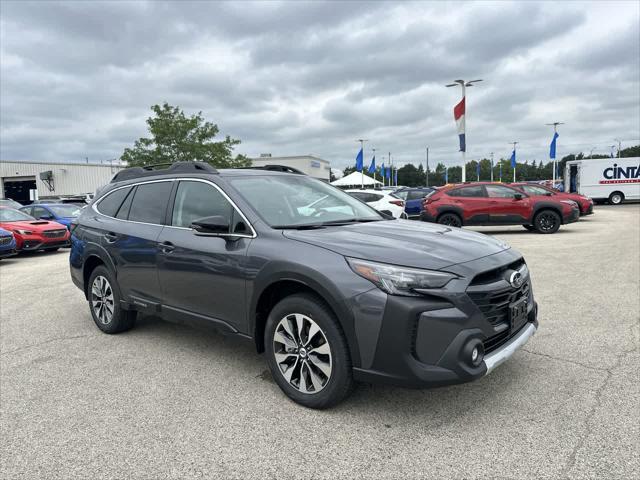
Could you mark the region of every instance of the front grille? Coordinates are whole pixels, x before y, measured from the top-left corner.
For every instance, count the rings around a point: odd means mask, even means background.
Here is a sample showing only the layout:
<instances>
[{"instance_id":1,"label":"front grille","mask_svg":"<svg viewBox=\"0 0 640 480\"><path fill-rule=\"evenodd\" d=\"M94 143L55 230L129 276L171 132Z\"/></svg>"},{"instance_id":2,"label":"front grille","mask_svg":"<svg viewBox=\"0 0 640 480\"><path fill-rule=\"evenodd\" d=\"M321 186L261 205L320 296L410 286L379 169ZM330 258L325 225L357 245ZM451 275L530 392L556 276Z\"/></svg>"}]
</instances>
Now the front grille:
<instances>
[{"instance_id":1,"label":"front grille","mask_svg":"<svg viewBox=\"0 0 640 480\"><path fill-rule=\"evenodd\" d=\"M47 238L54 238L63 237L65 234L67 230L65 229L60 229L56 230L47 230L43 232L43 236Z\"/></svg>"},{"instance_id":2,"label":"front grille","mask_svg":"<svg viewBox=\"0 0 640 480\"><path fill-rule=\"evenodd\" d=\"M519 270L525 263L523 257L513 262L504 266L487 271L481 273L475 276L470 284L472 286L488 284L495 282L503 278L503 274L508 270Z\"/></svg>"},{"instance_id":3,"label":"front grille","mask_svg":"<svg viewBox=\"0 0 640 480\"><path fill-rule=\"evenodd\" d=\"M518 289L514 289L510 287L503 288L499 290L494 290L486 292L468 292L469 296L491 324L495 326L509 321L509 305L524 297L528 297L530 289L530 281L528 280Z\"/></svg>"},{"instance_id":4,"label":"front grille","mask_svg":"<svg viewBox=\"0 0 640 480\"><path fill-rule=\"evenodd\" d=\"M0 237L0 245L4 246L5 245L9 245L12 241L13 237L9 236L5 236L7 237Z\"/></svg>"},{"instance_id":5,"label":"front grille","mask_svg":"<svg viewBox=\"0 0 640 480\"><path fill-rule=\"evenodd\" d=\"M525 322L517 331L513 331L508 328L486 339L483 343L485 354L487 354L499 348L521 332L521 330L529 325L529 322Z\"/></svg>"}]
</instances>

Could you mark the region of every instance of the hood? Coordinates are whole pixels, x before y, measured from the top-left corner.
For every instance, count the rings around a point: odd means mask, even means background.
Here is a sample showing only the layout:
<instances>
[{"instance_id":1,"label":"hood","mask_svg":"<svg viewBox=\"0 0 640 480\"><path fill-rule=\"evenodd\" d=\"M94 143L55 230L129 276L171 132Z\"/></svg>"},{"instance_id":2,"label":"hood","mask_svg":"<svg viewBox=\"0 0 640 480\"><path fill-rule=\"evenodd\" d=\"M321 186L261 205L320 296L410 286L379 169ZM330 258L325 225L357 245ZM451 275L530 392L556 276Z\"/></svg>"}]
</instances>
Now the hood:
<instances>
[{"instance_id":1,"label":"hood","mask_svg":"<svg viewBox=\"0 0 640 480\"><path fill-rule=\"evenodd\" d=\"M440 269L456 264L470 261L506 250L511 247L496 239L479 233L437 224L404 220L364 223L310 230L284 230L283 234L288 238L331 250L341 255L398 265L428 269Z\"/></svg>"},{"instance_id":2,"label":"hood","mask_svg":"<svg viewBox=\"0 0 640 480\"><path fill-rule=\"evenodd\" d=\"M2 228L13 231L17 229L34 231L35 232L41 232L47 230L66 229L66 227L57 222L40 220L34 220L30 221L5 222L2 223Z\"/></svg>"}]
</instances>

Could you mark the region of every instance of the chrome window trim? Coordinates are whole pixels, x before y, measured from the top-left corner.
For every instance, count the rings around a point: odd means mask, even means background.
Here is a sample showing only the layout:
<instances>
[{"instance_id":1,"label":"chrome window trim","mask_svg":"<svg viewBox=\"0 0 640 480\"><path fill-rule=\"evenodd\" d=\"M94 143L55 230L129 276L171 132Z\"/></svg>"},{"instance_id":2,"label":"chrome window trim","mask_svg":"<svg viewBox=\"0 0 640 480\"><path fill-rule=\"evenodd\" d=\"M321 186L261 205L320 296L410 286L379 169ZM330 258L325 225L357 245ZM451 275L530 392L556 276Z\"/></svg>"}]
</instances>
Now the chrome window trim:
<instances>
[{"instance_id":1,"label":"chrome window trim","mask_svg":"<svg viewBox=\"0 0 640 480\"><path fill-rule=\"evenodd\" d=\"M116 191L126 188L132 188L139 185L164 182L196 181L208 184L212 186L222 194L222 195L240 215L252 231L252 235L244 234L235 234L231 233L222 235L218 234L212 234L208 236L226 237L257 238L257 232L242 211L230 197L217 185L209 180L199 178L187 177L176 178L144 181L129 184L115 188L99 199L91 207L94 212L104 217L119 221L136 224L165 227L168 228L195 231L194 229L186 227L181 227L169 225L141 222L121 219L103 214L99 211L97 207L103 200Z\"/></svg>"}]
</instances>

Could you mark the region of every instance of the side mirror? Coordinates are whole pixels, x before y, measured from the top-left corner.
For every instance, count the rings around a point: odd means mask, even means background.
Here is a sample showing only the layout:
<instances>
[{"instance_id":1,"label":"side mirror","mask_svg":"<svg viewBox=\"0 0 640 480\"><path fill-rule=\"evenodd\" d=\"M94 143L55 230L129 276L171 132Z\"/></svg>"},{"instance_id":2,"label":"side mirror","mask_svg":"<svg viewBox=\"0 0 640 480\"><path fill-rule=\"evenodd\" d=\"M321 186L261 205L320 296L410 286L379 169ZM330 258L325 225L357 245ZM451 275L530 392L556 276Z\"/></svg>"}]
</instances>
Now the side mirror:
<instances>
[{"instance_id":1,"label":"side mirror","mask_svg":"<svg viewBox=\"0 0 640 480\"><path fill-rule=\"evenodd\" d=\"M224 235L229 234L230 226L228 220L221 216L211 216L194 220L190 226L194 230L199 233L218 235Z\"/></svg>"},{"instance_id":2,"label":"side mirror","mask_svg":"<svg viewBox=\"0 0 640 480\"><path fill-rule=\"evenodd\" d=\"M521 200L523 199L523 195L519 193L515 193L514 195L514 199L517 200Z\"/></svg>"}]
</instances>

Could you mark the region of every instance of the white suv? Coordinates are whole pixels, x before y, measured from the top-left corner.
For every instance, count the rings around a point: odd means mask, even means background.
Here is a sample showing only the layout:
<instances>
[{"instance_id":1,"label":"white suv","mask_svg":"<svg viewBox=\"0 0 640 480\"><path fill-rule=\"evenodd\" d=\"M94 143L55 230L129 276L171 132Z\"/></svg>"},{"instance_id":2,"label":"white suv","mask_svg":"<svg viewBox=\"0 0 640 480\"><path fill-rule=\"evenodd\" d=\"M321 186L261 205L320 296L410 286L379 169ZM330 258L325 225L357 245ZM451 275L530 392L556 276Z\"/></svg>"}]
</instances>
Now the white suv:
<instances>
[{"instance_id":1,"label":"white suv","mask_svg":"<svg viewBox=\"0 0 640 480\"><path fill-rule=\"evenodd\" d=\"M346 190L346 193L366 203L373 208L379 211L390 211L394 218L401 218L406 219L407 217L405 213L405 202L388 191L354 189L352 190Z\"/></svg>"}]
</instances>

